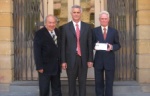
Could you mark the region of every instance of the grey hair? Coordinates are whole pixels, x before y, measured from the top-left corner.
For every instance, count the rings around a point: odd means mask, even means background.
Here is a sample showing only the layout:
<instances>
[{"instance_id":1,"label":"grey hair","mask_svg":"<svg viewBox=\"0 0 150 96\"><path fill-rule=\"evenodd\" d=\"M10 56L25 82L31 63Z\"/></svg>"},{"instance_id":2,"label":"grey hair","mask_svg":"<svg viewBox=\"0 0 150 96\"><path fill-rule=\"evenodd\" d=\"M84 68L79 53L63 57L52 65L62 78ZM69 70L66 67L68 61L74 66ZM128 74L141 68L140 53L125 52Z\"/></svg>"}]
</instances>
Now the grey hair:
<instances>
[{"instance_id":1,"label":"grey hair","mask_svg":"<svg viewBox=\"0 0 150 96\"><path fill-rule=\"evenodd\" d=\"M110 15L108 11L101 11L99 15L99 19L100 18L102 14L106 14L108 17L109 19L110 17Z\"/></svg>"},{"instance_id":2,"label":"grey hair","mask_svg":"<svg viewBox=\"0 0 150 96\"><path fill-rule=\"evenodd\" d=\"M49 17L53 17L55 20L57 24L58 19L54 16L55 15L50 14L48 15L44 18L44 25L47 21L48 16Z\"/></svg>"},{"instance_id":3,"label":"grey hair","mask_svg":"<svg viewBox=\"0 0 150 96\"><path fill-rule=\"evenodd\" d=\"M74 5L70 8L72 8L71 13L74 8L79 8L82 14L82 10L81 6L77 5Z\"/></svg>"}]
</instances>

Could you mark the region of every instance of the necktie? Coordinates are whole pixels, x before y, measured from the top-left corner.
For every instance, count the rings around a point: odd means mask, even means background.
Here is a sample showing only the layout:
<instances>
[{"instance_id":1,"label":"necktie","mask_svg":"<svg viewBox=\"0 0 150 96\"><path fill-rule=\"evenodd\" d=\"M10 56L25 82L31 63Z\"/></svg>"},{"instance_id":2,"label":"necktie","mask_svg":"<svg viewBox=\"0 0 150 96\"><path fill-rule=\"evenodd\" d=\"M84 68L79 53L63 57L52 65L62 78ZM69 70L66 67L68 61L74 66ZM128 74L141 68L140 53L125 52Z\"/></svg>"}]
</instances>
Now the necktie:
<instances>
[{"instance_id":1,"label":"necktie","mask_svg":"<svg viewBox=\"0 0 150 96\"><path fill-rule=\"evenodd\" d=\"M104 26L103 31L104 32L103 35L104 41L106 39L107 33L106 32L106 28Z\"/></svg>"},{"instance_id":2,"label":"necktie","mask_svg":"<svg viewBox=\"0 0 150 96\"><path fill-rule=\"evenodd\" d=\"M55 43L56 45L57 43L57 37L54 33L53 31L51 34L53 39Z\"/></svg>"},{"instance_id":3,"label":"necktie","mask_svg":"<svg viewBox=\"0 0 150 96\"><path fill-rule=\"evenodd\" d=\"M76 31L77 43L77 53L80 57L81 55L80 42L79 37L80 39L80 32L78 24L76 24Z\"/></svg>"}]
</instances>

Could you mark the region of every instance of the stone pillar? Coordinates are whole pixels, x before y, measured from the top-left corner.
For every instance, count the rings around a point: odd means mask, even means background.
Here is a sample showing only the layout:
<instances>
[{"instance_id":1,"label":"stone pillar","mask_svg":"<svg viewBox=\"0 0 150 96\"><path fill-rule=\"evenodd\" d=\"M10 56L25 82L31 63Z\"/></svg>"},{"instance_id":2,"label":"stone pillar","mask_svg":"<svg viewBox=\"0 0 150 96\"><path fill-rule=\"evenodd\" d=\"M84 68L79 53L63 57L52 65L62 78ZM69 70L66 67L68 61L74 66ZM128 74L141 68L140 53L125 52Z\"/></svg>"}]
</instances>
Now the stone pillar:
<instances>
[{"instance_id":1,"label":"stone pillar","mask_svg":"<svg viewBox=\"0 0 150 96\"><path fill-rule=\"evenodd\" d=\"M9 85L13 80L13 71L14 65L13 67L14 62L13 55L14 49L13 44L14 46L13 41L13 14L12 16L13 10L13 1L11 0L0 0L0 84L0 88L1 92L3 90L7 90L6 88L8 84L9 87ZM3 86L1 86L1 85L5 85Z\"/></svg>"},{"instance_id":2,"label":"stone pillar","mask_svg":"<svg viewBox=\"0 0 150 96\"><path fill-rule=\"evenodd\" d=\"M137 19L136 28L137 32L136 34L137 42L136 40L137 46L136 54L137 66L137 81L142 84L145 83L150 83L150 0L136 0L137 2L136 6L137 14L136 21Z\"/></svg>"}]
</instances>

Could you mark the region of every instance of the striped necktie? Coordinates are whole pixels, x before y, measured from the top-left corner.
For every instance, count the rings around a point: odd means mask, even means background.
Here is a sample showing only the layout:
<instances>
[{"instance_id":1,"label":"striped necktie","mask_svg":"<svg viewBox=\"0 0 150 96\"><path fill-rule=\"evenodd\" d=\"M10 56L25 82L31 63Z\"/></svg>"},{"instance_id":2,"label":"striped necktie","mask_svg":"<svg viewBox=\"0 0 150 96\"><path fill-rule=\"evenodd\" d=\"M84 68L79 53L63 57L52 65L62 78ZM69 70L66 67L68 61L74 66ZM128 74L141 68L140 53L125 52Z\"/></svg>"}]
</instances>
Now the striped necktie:
<instances>
[{"instance_id":1,"label":"striped necktie","mask_svg":"<svg viewBox=\"0 0 150 96\"><path fill-rule=\"evenodd\" d=\"M54 32L51 32L51 35L56 45L57 45L57 37Z\"/></svg>"}]
</instances>

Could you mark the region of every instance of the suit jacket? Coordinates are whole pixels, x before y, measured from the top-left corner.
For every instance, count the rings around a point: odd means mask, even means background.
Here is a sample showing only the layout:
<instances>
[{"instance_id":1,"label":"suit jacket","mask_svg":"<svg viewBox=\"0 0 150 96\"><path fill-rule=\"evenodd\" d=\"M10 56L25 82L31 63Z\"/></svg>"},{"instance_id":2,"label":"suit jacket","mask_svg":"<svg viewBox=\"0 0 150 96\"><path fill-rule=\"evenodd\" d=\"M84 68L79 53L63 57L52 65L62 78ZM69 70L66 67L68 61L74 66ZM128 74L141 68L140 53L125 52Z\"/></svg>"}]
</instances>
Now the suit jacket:
<instances>
[{"instance_id":1,"label":"suit jacket","mask_svg":"<svg viewBox=\"0 0 150 96\"><path fill-rule=\"evenodd\" d=\"M46 28L44 27L42 28L36 32L34 39L34 57L36 66L36 70L43 69L44 69L44 74L53 75L54 75L58 72L60 71L60 34L59 30L55 28L55 32L57 36L57 46L55 43L53 39Z\"/></svg>"},{"instance_id":2,"label":"suit jacket","mask_svg":"<svg viewBox=\"0 0 150 96\"><path fill-rule=\"evenodd\" d=\"M73 68L74 64L75 64L75 60L77 52L76 50L77 46L76 32L74 26L73 27L73 23L72 21L66 24L62 27L62 40L61 51L61 55L62 63L66 62L68 64L67 67L69 68ZM81 21L80 38L80 43L81 55L83 67L87 68L87 63L88 61L92 61L93 57L92 40L92 34L90 25L85 23Z\"/></svg>"},{"instance_id":3,"label":"suit jacket","mask_svg":"<svg viewBox=\"0 0 150 96\"><path fill-rule=\"evenodd\" d=\"M116 29L109 27L108 26L107 36L105 40L104 40L102 31L101 26L94 28L93 31L93 47L94 47L96 42L105 43L107 43L112 44L113 48L114 49L110 51L98 50L96 51L94 61L94 67L98 69L100 69L104 68L108 70L114 70L115 66L115 56L114 51L119 50L121 46L120 46L118 33Z\"/></svg>"}]
</instances>

